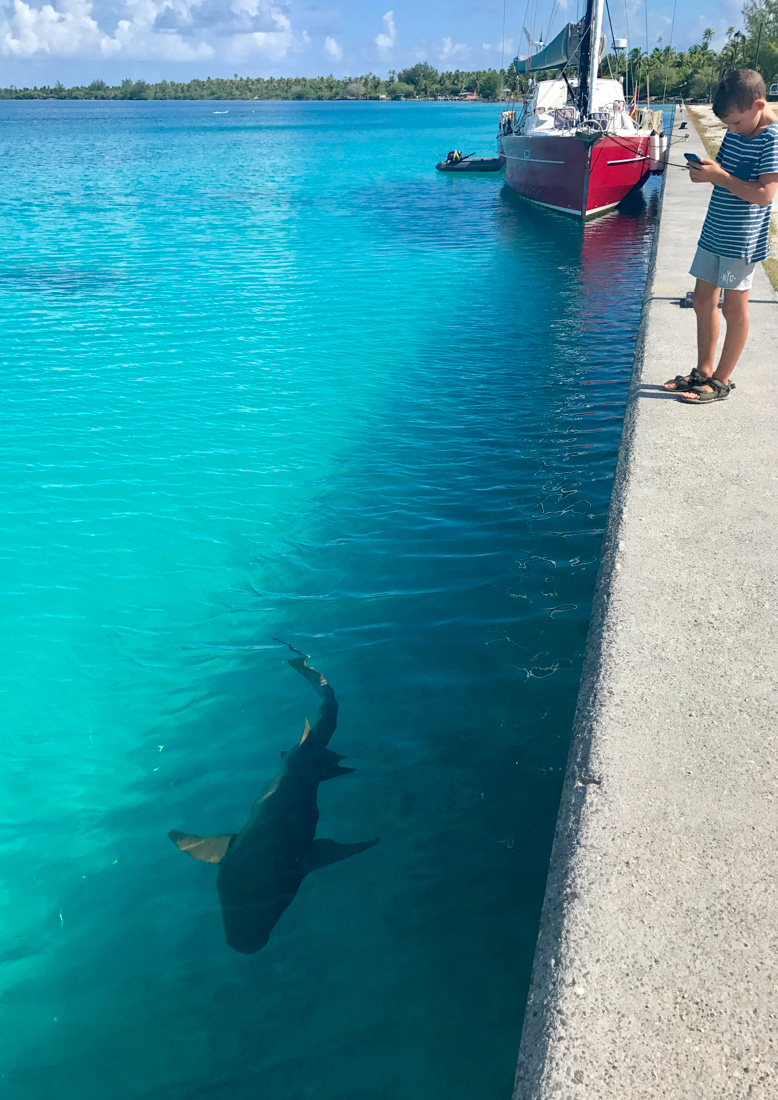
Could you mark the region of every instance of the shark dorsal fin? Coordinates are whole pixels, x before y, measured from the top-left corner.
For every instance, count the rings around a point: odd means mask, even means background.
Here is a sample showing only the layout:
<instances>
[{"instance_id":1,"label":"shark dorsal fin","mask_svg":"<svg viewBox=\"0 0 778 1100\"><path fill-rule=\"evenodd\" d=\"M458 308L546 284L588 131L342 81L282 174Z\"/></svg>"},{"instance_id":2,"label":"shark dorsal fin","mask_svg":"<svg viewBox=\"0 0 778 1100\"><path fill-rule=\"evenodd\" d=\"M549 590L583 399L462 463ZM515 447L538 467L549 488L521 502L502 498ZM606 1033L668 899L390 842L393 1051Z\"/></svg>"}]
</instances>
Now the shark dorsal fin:
<instances>
[{"instance_id":1,"label":"shark dorsal fin","mask_svg":"<svg viewBox=\"0 0 778 1100\"><path fill-rule=\"evenodd\" d=\"M300 744L303 744L307 739L310 733L311 728L308 719L305 719L304 730L301 739Z\"/></svg>"},{"instance_id":2,"label":"shark dorsal fin","mask_svg":"<svg viewBox=\"0 0 778 1100\"><path fill-rule=\"evenodd\" d=\"M225 834L202 838L192 834L186 834L176 830L171 830L168 835L178 848L200 861L218 864L224 857L235 834Z\"/></svg>"}]
</instances>

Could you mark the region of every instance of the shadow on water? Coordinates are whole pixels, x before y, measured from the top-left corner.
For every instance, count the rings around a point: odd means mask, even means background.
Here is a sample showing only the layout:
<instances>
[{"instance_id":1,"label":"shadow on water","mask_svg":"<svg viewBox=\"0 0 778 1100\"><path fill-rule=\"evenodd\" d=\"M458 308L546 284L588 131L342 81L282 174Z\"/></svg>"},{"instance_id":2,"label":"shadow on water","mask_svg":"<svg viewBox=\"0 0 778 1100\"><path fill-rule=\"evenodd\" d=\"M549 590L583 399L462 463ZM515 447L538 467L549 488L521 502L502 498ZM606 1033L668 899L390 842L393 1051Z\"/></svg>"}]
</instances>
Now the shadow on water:
<instances>
[{"instance_id":1,"label":"shadow on water","mask_svg":"<svg viewBox=\"0 0 778 1100\"><path fill-rule=\"evenodd\" d=\"M289 1095L307 1095L303 1081L317 1081L317 1095L394 1097L457 1078L457 1096L509 1096L609 494L641 305L652 209L633 219L605 218L585 229L560 215L540 219L532 208L498 192L490 199L492 224L503 251L483 290L483 321L471 323L469 354L450 356L451 317L433 319L424 350L405 366L403 383L364 427L364 438L312 501L304 531L286 543L286 560L257 558L240 609L254 618L254 638L291 633L317 654L326 645L328 674L349 703L339 748L360 765L347 790L334 785L322 814L357 837L366 828L387 837L368 859L306 884L255 965L284 999L255 1004L241 984L245 972L229 964L212 993L218 999L240 998L254 1046L242 1078ZM224 739L222 769L246 777L258 767L256 735L248 736L247 713L262 713L251 662L242 670L199 683L208 711L224 706L236 724ZM307 1032L339 1059L338 1081L322 1085L317 1054L286 1039L304 1003ZM186 888L201 916L183 949L210 953L216 923L190 885ZM174 779L179 811L208 795L214 822L224 819L195 773L183 771ZM179 728L166 776L185 761L185 741L203 737L197 724ZM531 315L514 288L530 260L534 283ZM229 1071L234 1050L230 1038L207 1072ZM403 231L395 212L370 203L373 216ZM155 796L156 815L172 790L162 785ZM260 750L269 768L272 757L265 737Z\"/></svg>"},{"instance_id":2,"label":"shadow on water","mask_svg":"<svg viewBox=\"0 0 778 1100\"><path fill-rule=\"evenodd\" d=\"M126 280L126 275L115 270L79 270L64 266L28 265L30 266L8 267L0 269L0 284L4 283L13 284L26 291L64 296L99 291L115 291L117 285Z\"/></svg>"},{"instance_id":3,"label":"shadow on water","mask_svg":"<svg viewBox=\"0 0 778 1100\"><path fill-rule=\"evenodd\" d=\"M630 218L641 218L646 212L648 204L646 200L644 189L640 188L632 191L624 198L617 208L617 213L623 217Z\"/></svg>"}]
</instances>

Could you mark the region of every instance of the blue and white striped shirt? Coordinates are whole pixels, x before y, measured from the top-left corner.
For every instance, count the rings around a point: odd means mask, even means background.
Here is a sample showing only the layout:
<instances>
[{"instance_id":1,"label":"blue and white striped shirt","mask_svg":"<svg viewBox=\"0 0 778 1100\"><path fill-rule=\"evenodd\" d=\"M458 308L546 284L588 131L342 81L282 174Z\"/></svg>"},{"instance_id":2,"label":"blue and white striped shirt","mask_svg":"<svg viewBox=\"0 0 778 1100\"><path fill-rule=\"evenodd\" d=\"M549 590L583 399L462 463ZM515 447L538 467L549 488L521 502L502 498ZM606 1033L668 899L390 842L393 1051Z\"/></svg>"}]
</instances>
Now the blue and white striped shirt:
<instances>
[{"instance_id":1,"label":"blue and white striped shirt","mask_svg":"<svg viewBox=\"0 0 778 1100\"><path fill-rule=\"evenodd\" d=\"M722 187L714 186L708 210L699 241L699 246L710 253L721 256L739 258L747 262L759 262L770 255L769 230L771 206L761 207L737 197ZM715 159L727 172L744 181L757 181L763 174L778 173L778 120L751 138L727 132Z\"/></svg>"}]
</instances>

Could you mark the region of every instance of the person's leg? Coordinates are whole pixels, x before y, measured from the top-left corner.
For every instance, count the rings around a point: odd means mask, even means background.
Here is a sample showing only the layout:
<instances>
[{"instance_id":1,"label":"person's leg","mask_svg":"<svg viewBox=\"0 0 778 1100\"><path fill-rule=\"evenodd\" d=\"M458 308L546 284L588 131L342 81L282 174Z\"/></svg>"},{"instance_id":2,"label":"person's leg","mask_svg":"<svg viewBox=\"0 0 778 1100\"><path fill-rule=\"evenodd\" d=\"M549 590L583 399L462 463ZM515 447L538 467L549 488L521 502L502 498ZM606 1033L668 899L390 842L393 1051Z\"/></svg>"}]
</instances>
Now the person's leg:
<instances>
[{"instance_id":1,"label":"person's leg","mask_svg":"<svg viewBox=\"0 0 778 1100\"><path fill-rule=\"evenodd\" d=\"M743 351L749 331L749 317L748 308L749 290L725 290L722 311L726 324L726 334L719 362L713 375L717 380L728 386L730 385L730 377ZM699 400L699 395L692 391L682 395L686 401ZM704 392L713 392L714 386L702 386ZM708 371L700 371L707 375Z\"/></svg>"},{"instance_id":2,"label":"person's leg","mask_svg":"<svg viewBox=\"0 0 778 1100\"><path fill-rule=\"evenodd\" d=\"M720 290L716 284L697 278L694 293L694 306L697 323L697 373L707 377L713 375L716 348L719 335L718 301ZM672 392L679 388L676 380L672 379L664 384L664 389ZM692 379L690 375L684 378L683 390L687 388Z\"/></svg>"},{"instance_id":3,"label":"person's leg","mask_svg":"<svg viewBox=\"0 0 778 1100\"><path fill-rule=\"evenodd\" d=\"M725 290L724 302L722 310L726 323L726 333L721 356L714 375L721 381L728 385L730 377L743 351L749 331L749 290Z\"/></svg>"},{"instance_id":4,"label":"person's leg","mask_svg":"<svg viewBox=\"0 0 778 1100\"><path fill-rule=\"evenodd\" d=\"M720 289L717 285L698 279L694 290L694 307L697 323L697 350L698 354L697 369L701 375L708 376L713 375L715 355L720 328L718 313L718 304Z\"/></svg>"}]
</instances>

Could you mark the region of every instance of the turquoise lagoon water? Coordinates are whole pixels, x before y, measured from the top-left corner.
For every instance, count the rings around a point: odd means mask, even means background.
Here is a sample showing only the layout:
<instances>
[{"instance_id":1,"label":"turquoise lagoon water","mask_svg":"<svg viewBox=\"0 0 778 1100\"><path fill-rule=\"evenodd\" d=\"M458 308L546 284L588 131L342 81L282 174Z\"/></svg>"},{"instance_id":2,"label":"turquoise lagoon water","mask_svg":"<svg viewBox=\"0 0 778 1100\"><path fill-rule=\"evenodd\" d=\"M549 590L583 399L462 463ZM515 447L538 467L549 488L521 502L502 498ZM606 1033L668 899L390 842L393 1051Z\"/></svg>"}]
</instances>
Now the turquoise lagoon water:
<instances>
[{"instance_id":1,"label":"turquoise lagoon water","mask_svg":"<svg viewBox=\"0 0 778 1100\"><path fill-rule=\"evenodd\" d=\"M491 152L496 109L444 104L0 103L3 178L0 271L2 378L0 597L6 641L3 663L1 1085L8 1098L282 1098L286 1100L505 1100L510 1090L655 217L656 186L632 216L608 216L588 228L514 200L495 177L449 178L432 169L449 148ZM203 834L236 830L315 710L315 696L286 664L274 635L297 641L332 682L342 707L333 746L356 771L320 788L320 835L351 842L381 836L377 848L309 876L261 953L243 957L225 947L212 867L181 856L165 835L172 826Z\"/></svg>"}]
</instances>

